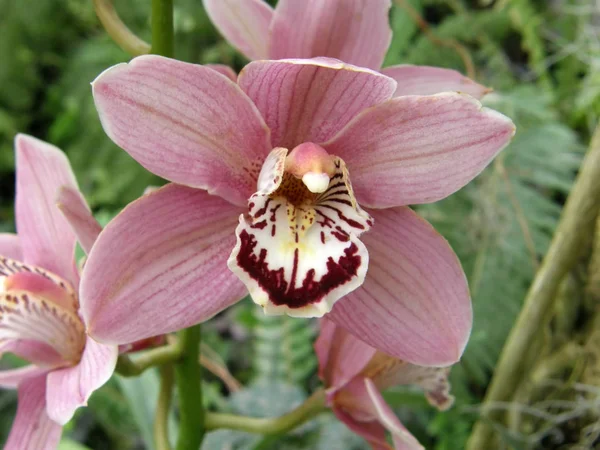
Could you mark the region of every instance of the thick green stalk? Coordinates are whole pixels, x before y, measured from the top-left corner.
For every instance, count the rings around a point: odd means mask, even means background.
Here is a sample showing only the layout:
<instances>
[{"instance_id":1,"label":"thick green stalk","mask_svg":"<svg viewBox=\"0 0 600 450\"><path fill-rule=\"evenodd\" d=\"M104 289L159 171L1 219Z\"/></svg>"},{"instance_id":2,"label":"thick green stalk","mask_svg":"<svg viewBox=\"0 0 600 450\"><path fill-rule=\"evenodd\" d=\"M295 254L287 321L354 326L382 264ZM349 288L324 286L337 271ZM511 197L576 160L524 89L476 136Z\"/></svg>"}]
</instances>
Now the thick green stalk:
<instances>
[{"instance_id":1,"label":"thick green stalk","mask_svg":"<svg viewBox=\"0 0 600 450\"><path fill-rule=\"evenodd\" d=\"M312 394L305 402L295 409L284 415L273 418L258 418L219 413L207 412L205 418L205 427L207 431L223 428L260 434L271 435L276 435L285 433L314 418L319 414L327 409L325 405L325 393L323 389L319 389Z\"/></svg>"},{"instance_id":2,"label":"thick green stalk","mask_svg":"<svg viewBox=\"0 0 600 450\"><path fill-rule=\"evenodd\" d=\"M500 410L491 408L495 402L509 401L522 379L527 361L524 357L540 330L546 313L552 306L561 282L580 256L593 231L600 208L600 124L596 129L588 152L583 162L578 176L566 203L550 247L528 293L519 316L506 342L482 406L482 414L489 420L502 421L502 414ZM467 450L489 449L494 429L481 419L475 426L467 446Z\"/></svg>"},{"instance_id":3,"label":"thick green stalk","mask_svg":"<svg viewBox=\"0 0 600 450\"><path fill-rule=\"evenodd\" d=\"M204 411L202 399L201 380L201 367L199 361L201 330L199 324L179 332L179 338L183 353L181 360L175 366L175 376L179 400L179 433L176 450L196 450L200 447L204 434Z\"/></svg>"},{"instance_id":4,"label":"thick green stalk","mask_svg":"<svg viewBox=\"0 0 600 450\"><path fill-rule=\"evenodd\" d=\"M174 377L173 368L171 364L170 364L160 367L160 375L161 379L159 396L157 404L154 426L154 437L155 445L157 450L171 450L169 439L168 426L168 421L173 389Z\"/></svg>"},{"instance_id":5,"label":"thick green stalk","mask_svg":"<svg viewBox=\"0 0 600 450\"><path fill-rule=\"evenodd\" d=\"M168 57L173 57L174 51L173 11L173 0L152 0L152 13L151 17L152 39L152 44L151 51L152 53Z\"/></svg>"}]
</instances>

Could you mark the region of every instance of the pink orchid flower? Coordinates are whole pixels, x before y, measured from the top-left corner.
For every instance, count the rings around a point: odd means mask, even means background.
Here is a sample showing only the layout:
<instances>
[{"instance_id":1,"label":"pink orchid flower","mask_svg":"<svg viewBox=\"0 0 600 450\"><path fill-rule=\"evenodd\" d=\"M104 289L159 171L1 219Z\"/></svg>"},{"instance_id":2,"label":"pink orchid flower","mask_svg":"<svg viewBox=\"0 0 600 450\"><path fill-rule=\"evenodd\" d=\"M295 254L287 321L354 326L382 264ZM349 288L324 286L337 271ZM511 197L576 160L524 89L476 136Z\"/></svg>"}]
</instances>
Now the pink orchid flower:
<instances>
[{"instance_id":1,"label":"pink orchid flower","mask_svg":"<svg viewBox=\"0 0 600 450\"><path fill-rule=\"evenodd\" d=\"M391 0L278 0L275 10L263 0L203 0L206 11L217 28L230 44L251 60L295 58L330 57L352 64L376 70L380 70L393 35L388 22ZM394 96L409 95L426 95L449 91L459 91L479 99L491 90L475 82L454 70L428 66L397 65L383 69L382 73L398 82ZM234 79L235 73L225 66L215 65L215 69Z\"/></svg>"},{"instance_id":2,"label":"pink orchid flower","mask_svg":"<svg viewBox=\"0 0 600 450\"><path fill-rule=\"evenodd\" d=\"M507 117L482 107L472 96L456 93L394 97L397 81L374 71L325 58L252 62L243 69L236 82L210 68L150 55L108 69L93 82L94 97L104 129L111 138L150 171L174 182L135 201L105 227L89 256L82 281L83 313L93 337L107 343L134 341L149 336L148 323L158 324L157 335L202 322L245 296L247 292L269 313L319 317L330 311L328 317L374 347L403 360L420 365L448 365L460 359L470 333L472 316L468 287L460 263L446 241L406 205L436 201L458 190L476 176L511 139L515 127ZM110 320L102 320L102 310L112 310ZM133 322L127 312L137 311Z\"/></svg>"},{"instance_id":3,"label":"pink orchid flower","mask_svg":"<svg viewBox=\"0 0 600 450\"><path fill-rule=\"evenodd\" d=\"M409 364L376 350L324 317L320 322L320 333L314 347L319 361L319 375L326 386L327 403L332 409L335 415L353 431L367 440L374 450L387 450L391 448L386 439L386 430L391 433L395 450L424 450L419 443L400 422L383 398L380 392L395 385L414 385L422 388L429 403L441 410L445 410L451 406L453 399L449 394L450 387L447 378L450 368L425 367Z\"/></svg>"},{"instance_id":4,"label":"pink orchid flower","mask_svg":"<svg viewBox=\"0 0 600 450\"><path fill-rule=\"evenodd\" d=\"M80 306L78 296L79 274L73 259L77 237L85 251L89 251L100 230L80 192L66 156L54 146L25 135L17 135L16 140L16 222L18 234L0 233L0 353L11 352L32 364L19 369L0 371L0 387L18 388L18 411L4 450L41 449L55 449L60 439L63 425L70 420L77 408L85 404L92 392L104 384L112 375L117 359L117 346L101 344L86 336L86 323L79 315Z\"/></svg>"}]
</instances>

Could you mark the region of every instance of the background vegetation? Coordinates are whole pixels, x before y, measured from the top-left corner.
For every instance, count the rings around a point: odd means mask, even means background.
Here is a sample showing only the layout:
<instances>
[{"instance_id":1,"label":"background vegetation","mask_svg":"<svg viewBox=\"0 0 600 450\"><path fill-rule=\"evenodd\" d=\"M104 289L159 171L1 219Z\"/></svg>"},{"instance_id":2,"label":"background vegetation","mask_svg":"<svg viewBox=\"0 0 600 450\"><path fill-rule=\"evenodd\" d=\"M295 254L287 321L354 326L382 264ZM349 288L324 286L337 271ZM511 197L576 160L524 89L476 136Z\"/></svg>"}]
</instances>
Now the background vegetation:
<instances>
[{"instance_id":1,"label":"background vegetation","mask_svg":"<svg viewBox=\"0 0 600 450\"><path fill-rule=\"evenodd\" d=\"M402 63L434 65L458 69L496 90L485 99L485 104L512 117L519 131L510 147L474 182L447 200L418 209L450 242L462 261L471 285L476 321L464 359L451 372L456 405L446 413L435 412L416 391L396 388L385 394L404 422L428 449L449 450L464 449L500 352L540 262L545 253L600 112L600 5L594 0L396 0L390 16L394 37L384 66ZM148 186L162 183L144 170L104 135L94 108L89 84L104 68L129 59L104 33L95 15L91 1L72 0L0 1L0 231L13 231L14 166L13 139L16 132L28 132L66 150L83 190L100 220L105 222ZM276 415L301 402L318 384L312 345L315 334L314 323L278 317L265 317L246 300L203 326L203 361L217 376L205 371L206 406L256 416ZM503 443L518 448L592 448L599 443L600 378L588 351L582 351L544 380L555 384L545 390L524 388L517 394L512 424L497 424ZM157 373L147 372L140 379L115 378L92 397L89 408L79 411L66 430L63 449L153 449L151 425L157 392ZM356 450L368 447L331 416L324 415L278 442L238 432L218 431L207 436L203 449L275 449ZM221 62L241 69L245 60L222 40L205 14L200 0L175 0L176 57L198 63ZM580 316L597 308L587 302L568 312L549 313L551 318L573 316L558 345L555 340L545 352L573 340L584 349L590 331ZM141 37L149 41L149 0L122 0L114 3L124 21ZM0 395L0 442L6 438L16 406L16 392L2 391ZM574 278L573 289L584 285L588 277Z\"/></svg>"}]
</instances>

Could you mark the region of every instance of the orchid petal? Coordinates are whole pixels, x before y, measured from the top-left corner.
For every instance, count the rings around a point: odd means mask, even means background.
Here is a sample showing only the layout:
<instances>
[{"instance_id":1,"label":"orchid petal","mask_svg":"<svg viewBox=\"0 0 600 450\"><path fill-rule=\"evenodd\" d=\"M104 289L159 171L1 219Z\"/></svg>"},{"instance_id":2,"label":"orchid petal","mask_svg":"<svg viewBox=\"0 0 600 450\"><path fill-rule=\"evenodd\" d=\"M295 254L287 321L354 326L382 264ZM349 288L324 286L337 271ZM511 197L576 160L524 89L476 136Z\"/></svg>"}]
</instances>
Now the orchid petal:
<instances>
[{"instance_id":1,"label":"orchid petal","mask_svg":"<svg viewBox=\"0 0 600 450\"><path fill-rule=\"evenodd\" d=\"M380 423L391 433L395 450L425 450L420 444L401 423L384 399L372 380L367 378L364 383L367 393L372 403L372 409Z\"/></svg>"},{"instance_id":2,"label":"orchid petal","mask_svg":"<svg viewBox=\"0 0 600 450\"><path fill-rule=\"evenodd\" d=\"M230 67L226 65L222 64L207 64L204 66L214 70L230 79L231 81L236 82L237 82L237 73Z\"/></svg>"},{"instance_id":3,"label":"orchid petal","mask_svg":"<svg viewBox=\"0 0 600 450\"><path fill-rule=\"evenodd\" d=\"M22 450L26 449L45 450L55 450L59 442L62 432L62 427L50 419L46 413L45 401L46 391L46 375L42 375L22 381L18 389L18 404L17 413L9 436L3 450Z\"/></svg>"},{"instance_id":4,"label":"orchid petal","mask_svg":"<svg viewBox=\"0 0 600 450\"><path fill-rule=\"evenodd\" d=\"M491 89L479 84L457 71L440 67L407 65L398 65L383 69L381 72L385 75L397 81L398 85L394 96L419 95L430 95L452 91L468 94L475 98L479 99L491 91Z\"/></svg>"},{"instance_id":5,"label":"orchid petal","mask_svg":"<svg viewBox=\"0 0 600 450\"><path fill-rule=\"evenodd\" d=\"M320 142L331 138L361 111L390 99L396 87L396 83L391 79L371 70L345 64L339 61L325 58L306 60L256 61L247 65L240 74L237 82L257 106L272 132L272 142L274 147L284 147L290 149L304 142Z\"/></svg>"},{"instance_id":6,"label":"orchid petal","mask_svg":"<svg viewBox=\"0 0 600 450\"><path fill-rule=\"evenodd\" d=\"M204 7L212 22L229 43L251 60L268 58L269 28L273 15L273 10L267 3L261 0L203 0Z\"/></svg>"},{"instance_id":7,"label":"orchid petal","mask_svg":"<svg viewBox=\"0 0 600 450\"><path fill-rule=\"evenodd\" d=\"M69 223L84 251L88 254L97 237L102 229L100 225L92 215L90 209L82 195L79 191L68 187L64 187L59 190L57 198L57 205Z\"/></svg>"},{"instance_id":8,"label":"orchid petal","mask_svg":"<svg viewBox=\"0 0 600 450\"><path fill-rule=\"evenodd\" d=\"M356 419L342 408L333 406L333 411L336 417L348 427L351 431L360 436L368 442L373 450L392 450L391 446L387 443L386 434L386 429L378 422L374 420L362 421Z\"/></svg>"},{"instance_id":9,"label":"orchid petal","mask_svg":"<svg viewBox=\"0 0 600 450\"><path fill-rule=\"evenodd\" d=\"M272 34L269 59L327 57L339 59L355 65L378 70L381 66L392 36L388 16L391 5L390 0L279 0L274 14L271 32Z\"/></svg>"},{"instance_id":10,"label":"orchid petal","mask_svg":"<svg viewBox=\"0 0 600 450\"><path fill-rule=\"evenodd\" d=\"M74 366L53 371L48 374L47 407L48 414L52 420L62 425L66 424L73 416L76 409L86 405L91 394L107 382L113 373L116 365L118 354L118 347L114 345L107 345L101 344L88 337L80 362Z\"/></svg>"},{"instance_id":11,"label":"orchid petal","mask_svg":"<svg viewBox=\"0 0 600 450\"><path fill-rule=\"evenodd\" d=\"M133 202L111 221L102 231L87 260L82 279L80 292L83 315L90 335L104 343L123 344L187 327L205 320L244 297L247 292L242 283L227 269L226 262L228 254L235 244L234 231L241 209L205 192L174 184L170 184Z\"/></svg>"},{"instance_id":12,"label":"orchid petal","mask_svg":"<svg viewBox=\"0 0 600 450\"><path fill-rule=\"evenodd\" d=\"M60 186L67 186L78 191L77 183L67 158L58 148L30 136L20 134L15 138L16 156L16 201L15 205L16 223L25 262L40 266L76 284L77 278L73 262L76 238L69 225L55 204L56 195Z\"/></svg>"},{"instance_id":13,"label":"orchid petal","mask_svg":"<svg viewBox=\"0 0 600 450\"><path fill-rule=\"evenodd\" d=\"M48 367L54 367L59 366L65 363L63 359L59 353L47 343L24 339L11 339L0 344L0 356L6 353L12 353L22 359L39 366Z\"/></svg>"},{"instance_id":14,"label":"orchid petal","mask_svg":"<svg viewBox=\"0 0 600 450\"><path fill-rule=\"evenodd\" d=\"M19 238L16 234L10 233L0 233L0 255L13 259L18 260L23 260L22 250Z\"/></svg>"},{"instance_id":15,"label":"orchid petal","mask_svg":"<svg viewBox=\"0 0 600 450\"><path fill-rule=\"evenodd\" d=\"M427 366L443 366L452 364L459 359L466 345L472 325L472 313L467 282L459 261L445 239L436 232L433 227L408 208L372 211L375 222L373 229L362 237L370 253L370 266L364 284L335 305L328 317L370 345L390 355L407 362Z\"/></svg>"},{"instance_id":16,"label":"orchid petal","mask_svg":"<svg viewBox=\"0 0 600 450\"><path fill-rule=\"evenodd\" d=\"M315 344L315 349L319 363L319 375L329 389L337 389L344 386L348 382L355 376L360 373L374 355L376 350L349 333L343 328L337 326L326 316L320 320L320 332Z\"/></svg>"},{"instance_id":17,"label":"orchid petal","mask_svg":"<svg viewBox=\"0 0 600 450\"><path fill-rule=\"evenodd\" d=\"M129 64L120 64L105 71L93 83L94 99L105 131L113 140L148 170L174 182L207 190L235 204L244 205L255 189L255 183L260 165L270 150L269 131L256 108L235 83L210 68L178 61L154 55L136 57Z\"/></svg>"},{"instance_id":18,"label":"orchid petal","mask_svg":"<svg viewBox=\"0 0 600 450\"><path fill-rule=\"evenodd\" d=\"M444 93L431 96L410 96L398 97L360 114L335 137L322 146L330 153L338 155L345 160L351 172L353 185L360 205L378 208L384 208L437 201L455 192L469 182L484 169L498 152L507 145L514 134L515 128L511 120L499 113L482 107L478 101L467 95L454 93Z\"/></svg>"},{"instance_id":19,"label":"orchid petal","mask_svg":"<svg viewBox=\"0 0 600 450\"><path fill-rule=\"evenodd\" d=\"M17 388L22 382L31 378L37 377L48 372L48 368L44 368L33 365L29 365L13 369L0 371L0 387L7 388Z\"/></svg>"},{"instance_id":20,"label":"orchid petal","mask_svg":"<svg viewBox=\"0 0 600 450\"><path fill-rule=\"evenodd\" d=\"M446 410L451 406L454 400L453 396L449 394L450 388L448 377L450 371L450 367L424 367L408 363L399 360L390 361L392 358L386 355L378 354L383 370L372 377L379 390L384 390L395 385L417 385L422 388L429 403L440 410ZM370 362L376 367L372 368L377 371L377 357ZM391 365L390 362L396 363Z\"/></svg>"}]
</instances>

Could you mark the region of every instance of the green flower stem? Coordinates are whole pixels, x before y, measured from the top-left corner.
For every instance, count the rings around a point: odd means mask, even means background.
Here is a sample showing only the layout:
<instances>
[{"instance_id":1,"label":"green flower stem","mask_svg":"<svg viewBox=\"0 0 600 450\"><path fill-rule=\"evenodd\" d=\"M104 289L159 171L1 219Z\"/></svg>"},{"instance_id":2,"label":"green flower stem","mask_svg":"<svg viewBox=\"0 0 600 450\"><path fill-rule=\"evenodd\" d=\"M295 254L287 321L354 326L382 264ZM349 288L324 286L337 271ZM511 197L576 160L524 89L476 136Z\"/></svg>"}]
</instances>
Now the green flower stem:
<instances>
[{"instance_id":1,"label":"green flower stem","mask_svg":"<svg viewBox=\"0 0 600 450\"><path fill-rule=\"evenodd\" d=\"M155 445L157 450L171 450L168 432L168 420L172 396L174 377L173 366L169 364L160 367L160 375L161 379L159 396L158 400L154 424L154 437Z\"/></svg>"},{"instance_id":2,"label":"green flower stem","mask_svg":"<svg viewBox=\"0 0 600 450\"><path fill-rule=\"evenodd\" d=\"M581 169L563 210L560 220L545 258L530 288L519 316L507 340L496 368L482 407L482 414L487 420L480 420L475 426L468 442L467 450L478 450L491 448L490 443L493 437L493 428L489 425L489 421L502 421L503 417L502 411L492 408L495 402L509 401L521 382L528 361L524 356L541 330L546 313L552 306L561 282L577 261L593 233L600 208L600 124L595 132L588 152L582 164Z\"/></svg>"},{"instance_id":3,"label":"green flower stem","mask_svg":"<svg viewBox=\"0 0 600 450\"><path fill-rule=\"evenodd\" d=\"M179 332L179 339L183 354L181 359L175 366L175 376L179 400L179 415L180 419L178 440L176 450L198 450L204 436L204 411L202 399L201 380L201 367L199 361L199 356L201 332L200 325L196 325Z\"/></svg>"},{"instance_id":4,"label":"green flower stem","mask_svg":"<svg viewBox=\"0 0 600 450\"><path fill-rule=\"evenodd\" d=\"M120 375L128 377L138 376L150 367L159 366L177 361L182 355L182 349L178 340L176 342L149 350L143 352L138 356L133 358L125 354L119 356L117 363L116 370Z\"/></svg>"},{"instance_id":5,"label":"green flower stem","mask_svg":"<svg viewBox=\"0 0 600 450\"><path fill-rule=\"evenodd\" d=\"M271 418L258 418L219 413L207 412L204 421L206 430L209 431L221 428L229 429L267 435L277 435L285 433L314 418L319 414L327 410L325 403L325 392L322 388L312 394L305 402L295 409L286 414L279 417Z\"/></svg>"},{"instance_id":6,"label":"green flower stem","mask_svg":"<svg viewBox=\"0 0 600 450\"><path fill-rule=\"evenodd\" d=\"M152 53L168 57L173 57L174 51L173 9L173 0L152 0L152 13L151 17L152 43L151 51Z\"/></svg>"},{"instance_id":7,"label":"green flower stem","mask_svg":"<svg viewBox=\"0 0 600 450\"><path fill-rule=\"evenodd\" d=\"M93 0L95 10L96 14L107 33L119 47L132 56L137 56L150 53L150 45L135 35L121 20L114 8L111 0Z\"/></svg>"}]
</instances>

